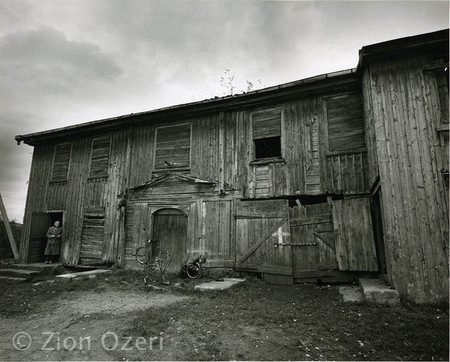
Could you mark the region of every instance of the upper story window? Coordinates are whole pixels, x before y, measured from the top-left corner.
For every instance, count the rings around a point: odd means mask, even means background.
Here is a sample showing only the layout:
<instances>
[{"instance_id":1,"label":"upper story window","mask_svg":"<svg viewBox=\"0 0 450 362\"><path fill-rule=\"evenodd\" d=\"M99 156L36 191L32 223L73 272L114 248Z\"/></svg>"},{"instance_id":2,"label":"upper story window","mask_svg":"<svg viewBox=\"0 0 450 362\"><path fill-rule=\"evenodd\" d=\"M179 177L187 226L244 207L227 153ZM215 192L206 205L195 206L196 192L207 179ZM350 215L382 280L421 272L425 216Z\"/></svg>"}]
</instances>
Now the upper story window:
<instances>
[{"instance_id":1,"label":"upper story window","mask_svg":"<svg viewBox=\"0 0 450 362\"><path fill-rule=\"evenodd\" d=\"M328 97L326 100L326 112L328 124L328 151L332 153L335 152L356 152L365 150L363 111L362 99L360 94L356 93Z\"/></svg>"},{"instance_id":2,"label":"upper story window","mask_svg":"<svg viewBox=\"0 0 450 362\"><path fill-rule=\"evenodd\" d=\"M179 169L185 169L190 168L191 133L191 124L189 123L174 125L157 127L155 131L155 145L154 168L156 170Z\"/></svg>"},{"instance_id":3,"label":"upper story window","mask_svg":"<svg viewBox=\"0 0 450 362\"><path fill-rule=\"evenodd\" d=\"M92 142L91 154L90 167L90 178L104 177L108 177L108 172L110 152L111 138L110 136L103 136L105 137L94 138Z\"/></svg>"},{"instance_id":4,"label":"upper story window","mask_svg":"<svg viewBox=\"0 0 450 362\"><path fill-rule=\"evenodd\" d=\"M72 143L62 143L64 144L59 144L55 146L53 161L52 173L51 177L51 181L67 181L68 177L69 167L72 147Z\"/></svg>"},{"instance_id":5,"label":"upper story window","mask_svg":"<svg viewBox=\"0 0 450 362\"><path fill-rule=\"evenodd\" d=\"M274 109L263 110L251 114L252 140L253 140L254 158L255 161L265 159L276 158L281 159L283 155L282 146L282 128L283 114L281 108L276 108Z\"/></svg>"}]
</instances>

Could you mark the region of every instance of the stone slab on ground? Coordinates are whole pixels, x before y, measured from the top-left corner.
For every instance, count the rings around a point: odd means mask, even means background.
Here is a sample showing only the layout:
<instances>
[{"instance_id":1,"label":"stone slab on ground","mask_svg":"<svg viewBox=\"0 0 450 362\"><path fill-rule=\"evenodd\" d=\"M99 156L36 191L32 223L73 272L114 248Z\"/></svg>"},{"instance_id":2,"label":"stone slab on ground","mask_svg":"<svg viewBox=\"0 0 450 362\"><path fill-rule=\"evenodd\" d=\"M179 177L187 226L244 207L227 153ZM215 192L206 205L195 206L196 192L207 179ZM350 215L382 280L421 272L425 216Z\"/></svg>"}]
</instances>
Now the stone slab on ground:
<instances>
[{"instance_id":1,"label":"stone slab on ground","mask_svg":"<svg viewBox=\"0 0 450 362\"><path fill-rule=\"evenodd\" d=\"M97 270L93 270L81 272L66 274L59 275L55 276L55 281L62 282L70 282L71 280L78 279L84 279L96 277L99 275L104 274L111 273L111 270L103 269L95 269Z\"/></svg>"},{"instance_id":2,"label":"stone slab on ground","mask_svg":"<svg viewBox=\"0 0 450 362\"><path fill-rule=\"evenodd\" d=\"M0 276L0 281L5 281L20 282L24 282L28 280L27 278L16 277L8 276Z\"/></svg>"},{"instance_id":3,"label":"stone slab on ground","mask_svg":"<svg viewBox=\"0 0 450 362\"><path fill-rule=\"evenodd\" d=\"M375 303L386 305L395 305L400 303L400 297L398 291L397 291L384 282L378 279L359 279L360 287L365 301Z\"/></svg>"},{"instance_id":4,"label":"stone slab on ground","mask_svg":"<svg viewBox=\"0 0 450 362\"><path fill-rule=\"evenodd\" d=\"M53 279L55 275L67 273L66 272L65 268L59 263L46 264L42 263L32 263L28 264L20 263L15 263L9 265L0 267L0 276L7 276L19 278L25 278L29 281L35 281Z\"/></svg>"},{"instance_id":5,"label":"stone slab on ground","mask_svg":"<svg viewBox=\"0 0 450 362\"><path fill-rule=\"evenodd\" d=\"M339 288L339 293L343 295L343 301L346 302L362 302L363 300L363 296L360 288L356 286L343 286Z\"/></svg>"},{"instance_id":6,"label":"stone slab on ground","mask_svg":"<svg viewBox=\"0 0 450 362\"><path fill-rule=\"evenodd\" d=\"M0 269L0 275L2 276L6 276L20 278L31 279L31 278L39 273L38 271L25 269L9 268L4 268Z\"/></svg>"},{"instance_id":7,"label":"stone slab on ground","mask_svg":"<svg viewBox=\"0 0 450 362\"><path fill-rule=\"evenodd\" d=\"M237 278L224 278L223 281L213 281L196 285L193 290L207 291L222 290L228 289L237 284L245 281L245 279Z\"/></svg>"},{"instance_id":8,"label":"stone slab on ground","mask_svg":"<svg viewBox=\"0 0 450 362\"><path fill-rule=\"evenodd\" d=\"M62 267L61 263L57 263L47 264L43 263L27 263L29 264L23 263L19 263L11 265L11 267L15 268L33 270L39 271L48 270L52 270Z\"/></svg>"}]
</instances>

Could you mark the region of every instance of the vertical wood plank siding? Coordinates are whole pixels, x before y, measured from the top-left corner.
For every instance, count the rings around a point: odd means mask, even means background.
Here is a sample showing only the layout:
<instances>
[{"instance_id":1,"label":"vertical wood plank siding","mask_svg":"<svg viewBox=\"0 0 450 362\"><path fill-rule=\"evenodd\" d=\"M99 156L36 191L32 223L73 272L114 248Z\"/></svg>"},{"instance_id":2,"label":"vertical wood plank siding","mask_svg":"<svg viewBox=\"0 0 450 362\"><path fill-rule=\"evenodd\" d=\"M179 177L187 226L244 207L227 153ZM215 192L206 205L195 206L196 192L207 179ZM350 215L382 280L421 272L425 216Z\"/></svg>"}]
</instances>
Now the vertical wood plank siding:
<instances>
[{"instance_id":1,"label":"vertical wood plank siding","mask_svg":"<svg viewBox=\"0 0 450 362\"><path fill-rule=\"evenodd\" d=\"M339 266L339 270L362 271L378 271L377 259L374 240L372 230L372 224L369 198L349 198L351 199L337 200L333 200L333 221L336 240L335 244L337 261Z\"/></svg>"},{"instance_id":2,"label":"vertical wood plank siding","mask_svg":"<svg viewBox=\"0 0 450 362\"><path fill-rule=\"evenodd\" d=\"M446 165L437 128L442 123L438 88L435 77L422 69L434 62L433 56L418 55L401 58L392 58L388 61L378 61L370 64L363 77L366 94L365 106L367 121L370 173L371 181L379 171L383 196L383 216L388 273L392 284L401 294L417 302L439 302L448 299L448 213L445 203L445 186L441 171Z\"/></svg>"},{"instance_id":3,"label":"vertical wood plank siding","mask_svg":"<svg viewBox=\"0 0 450 362\"><path fill-rule=\"evenodd\" d=\"M364 174L365 154L341 154L335 159L327 157L327 140L322 136L327 124L323 96L314 96L291 101L239 110L221 112L195 117L181 117L171 120L154 120L144 115L140 124L109 131L103 134L86 135L73 139L67 182L50 182L55 144L35 146L25 218L23 241L29 237L32 211L65 210L65 238L62 249L63 261L71 265L77 264L82 254L83 225L86 214L91 209L104 208L104 239L100 262L115 262L123 257L125 266L133 264L134 250L151 236L151 205L162 203L166 205L184 205L190 209L188 219L188 250L208 252L211 257L210 262L223 265L233 265L235 256L234 198L262 198L295 195L316 195L330 193L359 193L367 191ZM182 196L170 197L174 189L162 185L139 202L128 203L125 208L118 208L118 195L136 186L141 185L164 172L163 158L158 159L160 170L155 170L155 141L156 127L187 123L191 128L190 157L190 167L182 172L199 179L214 182L216 187L204 194L190 185ZM284 161L262 164L251 164L253 160L251 113L263 114L265 109L280 109L283 114L283 126L281 130ZM221 189L225 194L225 198L218 197ZM186 137L182 144L187 147ZM27 258L25 249L22 254ZM24 249L28 243L22 243Z\"/></svg>"}]
</instances>

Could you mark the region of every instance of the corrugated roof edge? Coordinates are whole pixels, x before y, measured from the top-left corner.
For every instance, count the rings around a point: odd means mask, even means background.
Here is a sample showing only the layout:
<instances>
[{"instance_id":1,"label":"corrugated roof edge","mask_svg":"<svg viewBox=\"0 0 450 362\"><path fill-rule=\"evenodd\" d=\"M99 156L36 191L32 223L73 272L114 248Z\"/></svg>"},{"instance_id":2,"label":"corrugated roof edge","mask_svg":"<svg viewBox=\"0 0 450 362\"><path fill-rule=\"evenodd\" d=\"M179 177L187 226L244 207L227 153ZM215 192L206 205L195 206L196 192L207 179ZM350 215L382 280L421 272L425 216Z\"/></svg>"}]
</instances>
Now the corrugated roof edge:
<instances>
[{"instance_id":1,"label":"corrugated roof edge","mask_svg":"<svg viewBox=\"0 0 450 362\"><path fill-rule=\"evenodd\" d=\"M198 105L206 104L219 103L231 99L244 98L259 94L303 85L321 81L327 79L356 73L356 68L353 68L345 70L328 73L282 84L248 92L234 95L230 95L222 97L216 97L199 101L160 108L148 111L133 113L86 122L81 123L69 126L52 129L23 135L16 135L15 138L18 144L28 138L38 138L41 136L47 136L56 133L82 128L86 128L90 126L133 117L162 112L170 110L180 109Z\"/></svg>"}]
</instances>

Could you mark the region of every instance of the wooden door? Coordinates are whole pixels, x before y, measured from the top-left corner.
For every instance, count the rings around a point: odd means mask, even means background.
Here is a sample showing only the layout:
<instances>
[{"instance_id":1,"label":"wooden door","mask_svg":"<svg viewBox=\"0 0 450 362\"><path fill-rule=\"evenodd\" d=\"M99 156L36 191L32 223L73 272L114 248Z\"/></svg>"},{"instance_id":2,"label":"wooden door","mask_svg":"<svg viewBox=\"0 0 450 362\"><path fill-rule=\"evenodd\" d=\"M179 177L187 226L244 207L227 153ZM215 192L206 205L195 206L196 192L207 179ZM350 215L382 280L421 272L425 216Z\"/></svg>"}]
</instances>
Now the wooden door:
<instances>
[{"instance_id":1,"label":"wooden door","mask_svg":"<svg viewBox=\"0 0 450 362\"><path fill-rule=\"evenodd\" d=\"M40 262L44 262L44 253L47 239L46 234L48 230L51 225L51 222L49 214L44 212L33 212L32 215L30 236L28 253L27 262L29 263Z\"/></svg>"},{"instance_id":2,"label":"wooden door","mask_svg":"<svg viewBox=\"0 0 450 362\"><path fill-rule=\"evenodd\" d=\"M378 264L375 247L370 206L370 201L368 197L342 199L340 200L333 200L333 221L335 234L336 254L339 266L339 270L350 271L378 271Z\"/></svg>"},{"instance_id":3,"label":"wooden door","mask_svg":"<svg viewBox=\"0 0 450 362\"><path fill-rule=\"evenodd\" d=\"M167 271L170 272L179 272L183 264L186 260L187 228L187 216L182 211L175 209L163 209L153 213L153 240L157 240L153 246L152 253L154 257L159 255L161 251L169 254L172 261ZM162 254L165 259L167 254Z\"/></svg>"},{"instance_id":4,"label":"wooden door","mask_svg":"<svg viewBox=\"0 0 450 362\"><path fill-rule=\"evenodd\" d=\"M288 215L288 207L287 200L259 200L257 201L239 201L237 206L236 223L236 269L253 271L262 273L263 280L285 284L292 284L292 265L290 241Z\"/></svg>"},{"instance_id":5,"label":"wooden door","mask_svg":"<svg viewBox=\"0 0 450 362\"><path fill-rule=\"evenodd\" d=\"M298 201L297 206L290 208L290 220L292 247L293 269L294 278L301 279L329 277L333 277L337 266L332 218L331 206L328 202L302 205Z\"/></svg>"}]
</instances>

